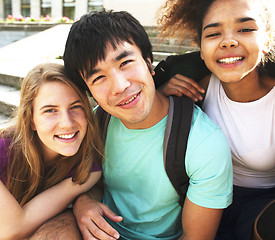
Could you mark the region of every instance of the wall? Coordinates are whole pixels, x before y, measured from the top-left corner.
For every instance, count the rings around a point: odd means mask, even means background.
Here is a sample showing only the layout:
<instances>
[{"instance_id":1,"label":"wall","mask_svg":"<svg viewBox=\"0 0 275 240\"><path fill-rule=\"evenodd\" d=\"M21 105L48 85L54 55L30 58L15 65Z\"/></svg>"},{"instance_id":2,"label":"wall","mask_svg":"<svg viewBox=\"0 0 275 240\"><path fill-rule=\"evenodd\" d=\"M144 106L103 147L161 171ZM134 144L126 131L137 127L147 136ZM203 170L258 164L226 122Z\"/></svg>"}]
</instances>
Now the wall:
<instances>
[{"instance_id":1,"label":"wall","mask_svg":"<svg viewBox=\"0 0 275 240\"><path fill-rule=\"evenodd\" d=\"M29 23L0 23L0 48L17 41L22 39L33 35L47 29L56 25L58 25L54 23L55 24L44 24L40 23L40 24L33 23L27 24Z\"/></svg>"},{"instance_id":2,"label":"wall","mask_svg":"<svg viewBox=\"0 0 275 240\"><path fill-rule=\"evenodd\" d=\"M147 26L155 26L156 24L156 13L159 8L166 1L164 0L104 0L104 7L109 10L112 9L116 11L124 10L129 12L140 21L142 25Z\"/></svg>"}]
</instances>

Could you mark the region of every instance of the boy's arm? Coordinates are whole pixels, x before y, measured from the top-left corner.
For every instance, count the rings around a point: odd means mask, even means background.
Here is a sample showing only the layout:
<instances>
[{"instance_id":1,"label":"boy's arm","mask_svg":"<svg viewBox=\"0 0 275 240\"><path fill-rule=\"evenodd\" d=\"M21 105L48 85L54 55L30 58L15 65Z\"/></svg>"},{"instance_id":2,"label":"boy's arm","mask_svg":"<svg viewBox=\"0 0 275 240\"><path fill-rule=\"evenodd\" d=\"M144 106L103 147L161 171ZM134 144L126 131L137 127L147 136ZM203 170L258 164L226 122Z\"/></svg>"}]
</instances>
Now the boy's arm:
<instances>
[{"instance_id":1,"label":"boy's arm","mask_svg":"<svg viewBox=\"0 0 275 240\"><path fill-rule=\"evenodd\" d=\"M193 203L186 197L186 199L183 207L182 216L182 222L183 230L184 234L182 239L187 240L210 240L214 239L219 225L220 220L222 215L223 209L214 209L202 207L197 205Z\"/></svg>"},{"instance_id":2,"label":"boy's arm","mask_svg":"<svg viewBox=\"0 0 275 240\"><path fill-rule=\"evenodd\" d=\"M103 198L103 184L98 184L88 192L79 196L75 202L73 210L75 217L84 240L99 239L110 240L119 239L119 233L113 228L112 228L104 218L104 215L112 221L117 222L122 221L122 217L118 216L109 209L105 204L101 203Z\"/></svg>"},{"instance_id":3,"label":"boy's arm","mask_svg":"<svg viewBox=\"0 0 275 240\"><path fill-rule=\"evenodd\" d=\"M199 108L197 108L197 117L195 120L191 135L189 137L189 152L186 161L186 171L190 179L182 214L182 225L185 239L192 240L209 240L214 239L217 231L223 210L230 205L232 201L233 181L233 174L230 147L226 138L221 129L203 114Z\"/></svg>"}]
</instances>

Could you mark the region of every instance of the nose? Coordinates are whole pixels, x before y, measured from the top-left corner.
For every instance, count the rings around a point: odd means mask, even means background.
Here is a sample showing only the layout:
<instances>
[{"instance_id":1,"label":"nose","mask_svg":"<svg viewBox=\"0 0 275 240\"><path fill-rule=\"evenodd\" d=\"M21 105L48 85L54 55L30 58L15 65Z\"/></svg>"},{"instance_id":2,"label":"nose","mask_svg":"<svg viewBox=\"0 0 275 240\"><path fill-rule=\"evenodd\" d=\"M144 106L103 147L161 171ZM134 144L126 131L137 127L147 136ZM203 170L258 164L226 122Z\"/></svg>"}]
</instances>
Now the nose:
<instances>
[{"instance_id":1,"label":"nose","mask_svg":"<svg viewBox=\"0 0 275 240\"><path fill-rule=\"evenodd\" d=\"M130 85L130 83L126 76L123 73L113 72L112 77L111 91L113 95L116 95L121 93L125 91Z\"/></svg>"},{"instance_id":2,"label":"nose","mask_svg":"<svg viewBox=\"0 0 275 240\"><path fill-rule=\"evenodd\" d=\"M238 41L232 38L226 38L228 39L223 39L220 44L220 48L224 49L228 49L237 47L238 45Z\"/></svg>"},{"instance_id":3,"label":"nose","mask_svg":"<svg viewBox=\"0 0 275 240\"><path fill-rule=\"evenodd\" d=\"M60 112L59 126L60 128L64 128L64 129L72 127L74 124L74 120L72 114L68 111L62 111L64 112Z\"/></svg>"}]
</instances>

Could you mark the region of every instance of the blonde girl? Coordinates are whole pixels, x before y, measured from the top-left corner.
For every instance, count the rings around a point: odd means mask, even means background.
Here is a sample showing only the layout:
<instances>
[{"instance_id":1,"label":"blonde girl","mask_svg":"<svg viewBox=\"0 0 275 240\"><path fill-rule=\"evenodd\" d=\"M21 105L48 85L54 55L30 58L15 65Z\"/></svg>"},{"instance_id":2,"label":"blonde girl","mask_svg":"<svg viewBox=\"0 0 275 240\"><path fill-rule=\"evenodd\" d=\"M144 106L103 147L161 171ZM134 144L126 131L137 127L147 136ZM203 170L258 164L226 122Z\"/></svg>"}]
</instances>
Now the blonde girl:
<instances>
[{"instance_id":1,"label":"blonde girl","mask_svg":"<svg viewBox=\"0 0 275 240\"><path fill-rule=\"evenodd\" d=\"M31 70L23 80L21 90L20 104L16 112L13 125L2 130L0 142L0 219L0 239L22 239L28 236L47 220L61 212L80 194L90 189L101 176L102 145L96 121L91 111L91 106L87 95L79 90L69 79L62 64L45 63L37 66Z\"/></svg>"}]
</instances>

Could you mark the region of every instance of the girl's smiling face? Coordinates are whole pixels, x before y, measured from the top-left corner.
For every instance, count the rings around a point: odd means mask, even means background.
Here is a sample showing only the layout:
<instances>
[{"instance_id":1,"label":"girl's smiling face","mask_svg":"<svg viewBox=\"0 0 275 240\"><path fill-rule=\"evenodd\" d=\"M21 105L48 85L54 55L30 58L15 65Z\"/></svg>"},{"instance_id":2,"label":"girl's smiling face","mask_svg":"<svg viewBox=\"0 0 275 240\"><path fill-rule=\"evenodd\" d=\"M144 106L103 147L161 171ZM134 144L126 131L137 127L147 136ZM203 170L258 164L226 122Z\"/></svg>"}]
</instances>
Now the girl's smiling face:
<instances>
[{"instance_id":1,"label":"girl's smiling face","mask_svg":"<svg viewBox=\"0 0 275 240\"><path fill-rule=\"evenodd\" d=\"M216 0L209 8L204 18L202 26L201 49L201 56L208 68L223 82L231 83L232 82L237 82L243 79L250 73L256 73L255 69L261 60L263 53L269 50L269 43L271 36L266 30L266 26L262 16L261 15L261 5L254 0Z\"/></svg>"},{"instance_id":2,"label":"girl's smiling face","mask_svg":"<svg viewBox=\"0 0 275 240\"><path fill-rule=\"evenodd\" d=\"M76 154L85 136L87 129L87 120L83 108L83 104L80 98L72 88L64 83L59 81L55 81L51 82L46 82L41 85L33 102L33 121L32 126L33 130L37 132L41 145L44 159L47 161L54 159L57 155L70 156Z\"/></svg>"}]
</instances>

